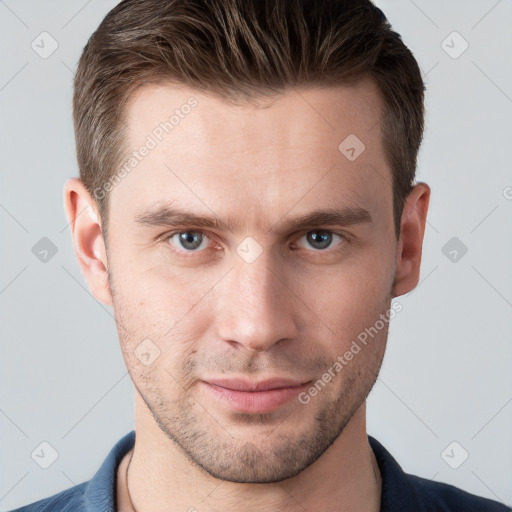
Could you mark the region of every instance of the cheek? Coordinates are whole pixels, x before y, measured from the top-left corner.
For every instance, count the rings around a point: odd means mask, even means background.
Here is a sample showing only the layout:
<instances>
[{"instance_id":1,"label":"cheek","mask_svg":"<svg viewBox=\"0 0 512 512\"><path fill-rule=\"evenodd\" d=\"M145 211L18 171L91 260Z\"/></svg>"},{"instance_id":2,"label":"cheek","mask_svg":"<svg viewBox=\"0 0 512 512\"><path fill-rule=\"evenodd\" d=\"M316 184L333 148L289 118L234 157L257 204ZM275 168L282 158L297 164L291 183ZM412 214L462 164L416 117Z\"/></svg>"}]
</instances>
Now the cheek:
<instances>
[{"instance_id":1,"label":"cheek","mask_svg":"<svg viewBox=\"0 0 512 512\"><path fill-rule=\"evenodd\" d=\"M117 293L116 291L115 309L116 315L130 334L129 338L123 335L125 353L131 367L137 369L141 364L135 357L148 351L158 353L154 365L160 373L166 370L172 374L186 379L186 361L193 361L197 345L197 340L201 338L208 327L213 321L210 294L212 286L209 279L204 279L190 272L173 273L160 267L152 267L138 271L126 272L129 278L125 278L120 272L115 274ZM149 375L154 369L140 366L140 376ZM162 373L162 379L167 377Z\"/></svg>"},{"instance_id":2,"label":"cheek","mask_svg":"<svg viewBox=\"0 0 512 512\"><path fill-rule=\"evenodd\" d=\"M307 302L320 320L319 325L322 330L315 329L333 359L346 352L356 340L367 337L375 345L378 340L386 340L387 324L382 327L381 315L389 312L391 300L390 292L393 273L393 266L390 258L386 261L376 255L366 254L347 265L334 270L323 280L308 279L303 289ZM373 338L366 336L367 330L375 326L377 321L378 331ZM370 332L375 333L375 329Z\"/></svg>"},{"instance_id":3,"label":"cheek","mask_svg":"<svg viewBox=\"0 0 512 512\"><path fill-rule=\"evenodd\" d=\"M122 323L123 327L118 326L124 358L133 380L142 389L149 390L155 386L168 390L175 389L176 391L188 387L197 349L198 323L189 308L185 308L183 303L175 302L176 297L172 294L164 294L150 287L144 287L139 285L137 290L127 286L121 301L116 304L116 318Z\"/></svg>"},{"instance_id":4,"label":"cheek","mask_svg":"<svg viewBox=\"0 0 512 512\"><path fill-rule=\"evenodd\" d=\"M116 293L122 297L124 306L130 313L130 319L134 321L138 320L146 327L163 335L168 330L187 316L193 315L194 305L200 303L215 282L214 276L206 277L206 272L195 272L191 269L176 268L152 254L146 258L142 251L139 255L130 258L126 257L118 257L112 266L115 272L115 283Z\"/></svg>"}]
</instances>

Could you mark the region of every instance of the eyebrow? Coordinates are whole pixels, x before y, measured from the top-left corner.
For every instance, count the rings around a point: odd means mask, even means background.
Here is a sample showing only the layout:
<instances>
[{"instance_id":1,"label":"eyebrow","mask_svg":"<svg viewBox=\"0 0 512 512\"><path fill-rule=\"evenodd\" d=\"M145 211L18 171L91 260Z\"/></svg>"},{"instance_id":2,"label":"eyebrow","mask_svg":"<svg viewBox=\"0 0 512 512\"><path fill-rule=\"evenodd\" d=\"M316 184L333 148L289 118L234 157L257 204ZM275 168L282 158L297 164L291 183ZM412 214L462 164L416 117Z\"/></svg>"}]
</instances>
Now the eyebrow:
<instances>
[{"instance_id":1,"label":"eyebrow","mask_svg":"<svg viewBox=\"0 0 512 512\"><path fill-rule=\"evenodd\" d=\"M238 219L229 219L224 221L213 215L199 215L195 213L174 208L169 203L155 207L151 207L137 214L134 219L135 222L144 226L153 227L176 226L190 226L213 229L235 231L241 227L243 223ZM338 209L323 209L291 217L285 217L273 225L270 229L275 232L284 232L309 227L317 227L331 225L350 226L365 223L372 223L373 219L369 211L359 206L346 206ZM279 230L272 229L279 224Z\"/></svg>"}]
</instances>

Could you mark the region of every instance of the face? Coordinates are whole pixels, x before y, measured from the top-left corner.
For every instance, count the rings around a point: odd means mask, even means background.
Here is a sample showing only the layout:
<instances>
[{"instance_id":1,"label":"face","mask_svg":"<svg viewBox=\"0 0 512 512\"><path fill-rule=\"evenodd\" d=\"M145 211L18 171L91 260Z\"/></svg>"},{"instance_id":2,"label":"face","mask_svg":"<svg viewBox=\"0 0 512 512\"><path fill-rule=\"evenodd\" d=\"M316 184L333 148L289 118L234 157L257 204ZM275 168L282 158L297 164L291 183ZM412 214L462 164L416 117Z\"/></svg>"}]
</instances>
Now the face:
<instances>
[{"instance_id":1,"label":"face","mask_svg":"<svg viewBox=\"0 0 512 512\"><path fill-rule=\"evenodd\" d=\"M295 476L324 453L363 404L377 377L386 345L387 326L380 315L389 316L396 265L397 242L394 231L391 172L384 158L379 121L382 110L375 85L365 80L356 86L289 91L257 105L233 105L190 89L165 86L139 88L127 111L129 152L138 151L137 161L111 192L108 226L109 284L124 357L135 386L161 430L195 463L217 478L240 482L272 482ZM279 391L244 391L239 388L270 380L266 388L285 386ZM349 148L339 144L354 133L365 146L364 152L350 139ZM374 325L381 327L363 346L360 335ZM209 218L209 222L195 220L185 214ZM172 130L164 123L175 113ZM319 212L329 212L334 215L315 216ZM353 358L343 356L352 349Z\"/></svg>"}]
</instances>

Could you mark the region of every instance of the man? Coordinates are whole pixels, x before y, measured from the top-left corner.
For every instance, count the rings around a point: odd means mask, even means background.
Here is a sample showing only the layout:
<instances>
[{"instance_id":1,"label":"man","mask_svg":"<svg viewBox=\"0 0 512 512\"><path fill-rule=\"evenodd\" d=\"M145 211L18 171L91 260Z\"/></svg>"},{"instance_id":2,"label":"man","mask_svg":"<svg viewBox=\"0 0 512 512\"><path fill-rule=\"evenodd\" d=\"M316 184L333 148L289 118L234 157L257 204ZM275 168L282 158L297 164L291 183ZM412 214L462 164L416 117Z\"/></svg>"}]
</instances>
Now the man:
<instances>
[{"instance_id":1,"label":"man","mask_svg":"<svg viewBox=\"0 0 512 512\"><path fill-rule=\"evenodd\" d=\"M74 116L80 178L65 183L65 205L78 262L94 296L114 309L122 352L135 387L135 429L118 442L92 480L17 510L26 511L339 511L505 511L507 507L448 485L405 474L387 450L366 432L365 401L376 380L384 356L389 322L401 305L391 300L411 291L418 284L423 238L430 194L427 183L414 183L417 155L423 135L424 86L416 60L382 15L368 0L188 0L124 0L108 14L85 48L75 77Z\"/></svg>"}]
</instances>

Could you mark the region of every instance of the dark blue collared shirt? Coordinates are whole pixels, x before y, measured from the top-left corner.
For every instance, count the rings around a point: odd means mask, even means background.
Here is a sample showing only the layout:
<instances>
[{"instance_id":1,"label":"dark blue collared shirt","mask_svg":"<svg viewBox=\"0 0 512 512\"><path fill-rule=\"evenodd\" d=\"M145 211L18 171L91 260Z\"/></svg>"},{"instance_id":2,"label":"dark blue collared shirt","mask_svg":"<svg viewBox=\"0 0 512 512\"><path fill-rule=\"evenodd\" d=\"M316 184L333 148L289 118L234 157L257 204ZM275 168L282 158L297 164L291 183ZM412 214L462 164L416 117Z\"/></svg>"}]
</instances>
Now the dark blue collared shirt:
<instances>
[{"instance_id":1,"label":"dark blue collared shirt","mask_svg":"<svg viewBox=\"0 0 512 512\"><path fill-rule=\"evenodd\" d=\"M381 512L512 512L511 508L498 502L480 497L448 484L433 481L405 473L397 462L385 448L373 436L367 436L379 466L382 479L381 504ZM135 431L132 430L116 443L92 479L70 488L52 496L22 507L10 512L116 512L116 479L118 466L124 455L133 447L135 439Z\"/></svg>"}]
</instances>

